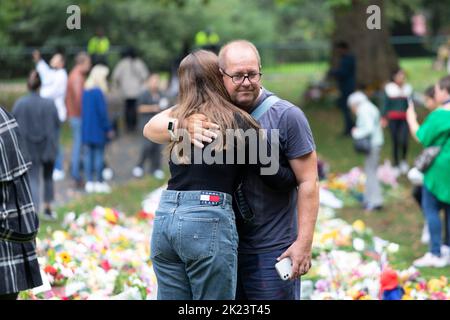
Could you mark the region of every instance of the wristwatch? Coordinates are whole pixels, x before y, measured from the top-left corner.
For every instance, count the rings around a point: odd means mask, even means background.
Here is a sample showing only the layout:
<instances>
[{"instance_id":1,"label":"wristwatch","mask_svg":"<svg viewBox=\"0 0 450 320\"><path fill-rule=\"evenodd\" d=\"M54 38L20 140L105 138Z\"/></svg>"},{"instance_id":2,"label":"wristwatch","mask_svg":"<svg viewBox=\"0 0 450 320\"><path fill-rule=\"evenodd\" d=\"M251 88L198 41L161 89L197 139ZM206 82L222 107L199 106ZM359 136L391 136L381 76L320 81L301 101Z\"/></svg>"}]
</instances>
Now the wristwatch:
<instances>
[{"instance_id":1,"label":"wristwatch","mask_svg":"<svg viewBox=\"0 0 450 320\"><path fill-rule=\"evenodd\" d=\"M170 136L170 140L173 141L177 141L179 140L176 134L175 135L176 121L178 120L174 119L170 119L168 123L168 131Z\"/></svg>"}]
</instances>

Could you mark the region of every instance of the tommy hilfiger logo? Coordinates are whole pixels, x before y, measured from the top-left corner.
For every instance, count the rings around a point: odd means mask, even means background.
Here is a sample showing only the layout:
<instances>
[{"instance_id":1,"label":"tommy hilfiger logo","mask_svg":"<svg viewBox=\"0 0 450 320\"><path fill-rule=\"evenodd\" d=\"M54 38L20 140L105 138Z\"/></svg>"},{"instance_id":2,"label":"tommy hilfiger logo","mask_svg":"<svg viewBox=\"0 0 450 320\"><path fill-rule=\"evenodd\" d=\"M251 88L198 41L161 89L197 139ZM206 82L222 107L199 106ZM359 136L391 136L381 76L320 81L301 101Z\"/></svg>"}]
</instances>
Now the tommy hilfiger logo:
<instances>
[{"instance_id":1,"label":"tommy hilfiger logo","mask_svg":"<svg viewBox=\"0 0 450 320\"><path fill-rule=\"evenodd\" d=\"M201 192L200 199L200 204L217 205L219 205L221 201L221 194L216 192L208 192L204 191L206 192Z\"/></svg>"}]
</instances>

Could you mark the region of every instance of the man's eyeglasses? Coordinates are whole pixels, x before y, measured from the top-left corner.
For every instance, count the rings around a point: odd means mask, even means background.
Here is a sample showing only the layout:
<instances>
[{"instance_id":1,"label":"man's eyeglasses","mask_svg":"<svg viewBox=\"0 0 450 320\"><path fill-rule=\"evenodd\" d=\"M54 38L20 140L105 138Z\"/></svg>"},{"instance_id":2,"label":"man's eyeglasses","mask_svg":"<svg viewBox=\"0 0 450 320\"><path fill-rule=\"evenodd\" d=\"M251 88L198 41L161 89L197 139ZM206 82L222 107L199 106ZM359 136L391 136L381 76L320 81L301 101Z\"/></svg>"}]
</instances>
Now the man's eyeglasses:
<instances>
[{"instance_id":1,"label":"man's eyeglasses","mask_svg":"<svg viewBox=\"0 0 450 320\"><path fill-rule=\"evenodd\" d=\"M220 69L223 74L231 78L233 83L236 84L241 84L245 81L246 77L248 79L250 83L256 83L261 79L262 73L258 73L240 74L230 75L226 73L223 69Z\"/></svg>"}]
</instances>

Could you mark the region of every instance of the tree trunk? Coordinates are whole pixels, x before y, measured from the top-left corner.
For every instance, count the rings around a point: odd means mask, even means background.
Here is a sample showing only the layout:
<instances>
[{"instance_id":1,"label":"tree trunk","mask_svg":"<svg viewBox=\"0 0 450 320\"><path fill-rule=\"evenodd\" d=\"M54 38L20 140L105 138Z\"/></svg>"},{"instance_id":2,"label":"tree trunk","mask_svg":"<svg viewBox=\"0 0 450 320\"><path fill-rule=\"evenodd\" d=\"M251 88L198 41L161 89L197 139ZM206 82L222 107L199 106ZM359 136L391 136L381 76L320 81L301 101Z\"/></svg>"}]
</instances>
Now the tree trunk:
<instances>
[{"instance_id":1,"label":"tree trunk","mask_svg":"<svg viewBox=\"0 0 450 320\"><path fill-rule=\"evenodd\" d=\"M332 37L333 43L340 41L344 41L348 43L350 47L350 51L355 55L356 60L357 84L367 86L374 89L380 88L389 78L392 71L398 66L398 62L396 54L389 40L390 35L387 18L384 13L385 7L382 0L374 0L370 1L360 0L352 0L352 7L341 7L334 10L335 31ZM376 5L380 7L381 11L381 29L374 29L372 30L367 27L367 21L371 14L365 13L369 5ZM333 47L331 64L335 65L337 61L336 53Z\"/></svg>"}]
</instances>

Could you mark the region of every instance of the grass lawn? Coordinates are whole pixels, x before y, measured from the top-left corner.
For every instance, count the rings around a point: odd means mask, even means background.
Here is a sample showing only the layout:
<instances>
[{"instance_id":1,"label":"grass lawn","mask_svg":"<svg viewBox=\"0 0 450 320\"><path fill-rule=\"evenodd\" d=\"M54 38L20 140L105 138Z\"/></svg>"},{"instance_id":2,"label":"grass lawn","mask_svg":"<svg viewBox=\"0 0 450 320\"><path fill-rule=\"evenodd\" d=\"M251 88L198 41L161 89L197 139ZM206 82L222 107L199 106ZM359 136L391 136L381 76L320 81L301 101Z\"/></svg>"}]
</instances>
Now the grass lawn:
<instances>
[{"instance_id":1,"label":"grass lawn","mask_svg":"<svg viewBox=\"0 0 450 320\"><path fill-rule=\"evenodd\" d=\"M327 99L320 103L304 105L301 100L302 94L308 83L320 80L327 69L327 63L303 63L264 68L262 72L264 73L263 83L267 89L275 92L281 97L301 106L309 119L316 143L319 157L330 164L332 172L345 172L355 166L361 166L363 162L363 157L354 153L350 139L340 137L342 126L342 118L340 112L333 104L332 99ZM403 177L400 192L385 205L385 209L381 212L366 214L360 209L355 207L346 208L339 211L338 215L351 223L357 219L362 219L374 230L375 234L387 240L400 244L400 251L393 262L394 266L400 268L405 268L411 265L413 260L426 252L427 247L419 242L423 223L423 216L410 194L411 190L410 184ZM57 209L60 218L64 213L71 211L80 212L92 210L95 205L114 207L130 215L134 214L140 209L140 205L145 195L162 183L151 178L131 182L115 188L111 194L105 195L86 196L82 199L69 203ZM431 59L407 59L400 62L405 69L410 81L416 91L420 92L445 74L431 70ZM425 277L431 277L450 274L450 267L443 269L426 268L421 270ZM385 131L385 143L382 153L382 159L391 159L391 143L389 133ZM421 149L417 143L410 140L409 162L410 164ZM41 237L45 234L49 228L58 228L60 221L52 223L42 222ZM7 100L0 98L0 102L7 106L12 104L12 99L9 95ZM66 127L63 142L71 140ZM418 111L423 114L423 110Z\"/></svg>"}]
</instances>

